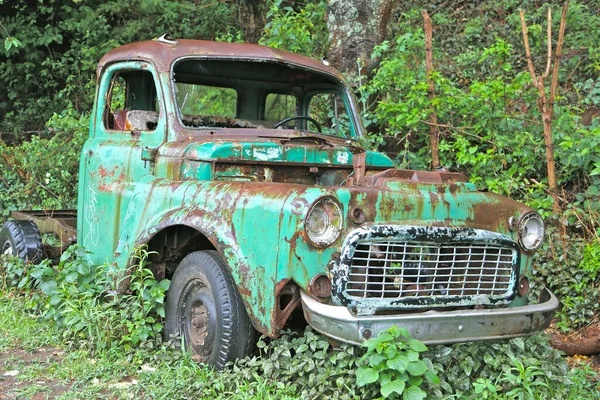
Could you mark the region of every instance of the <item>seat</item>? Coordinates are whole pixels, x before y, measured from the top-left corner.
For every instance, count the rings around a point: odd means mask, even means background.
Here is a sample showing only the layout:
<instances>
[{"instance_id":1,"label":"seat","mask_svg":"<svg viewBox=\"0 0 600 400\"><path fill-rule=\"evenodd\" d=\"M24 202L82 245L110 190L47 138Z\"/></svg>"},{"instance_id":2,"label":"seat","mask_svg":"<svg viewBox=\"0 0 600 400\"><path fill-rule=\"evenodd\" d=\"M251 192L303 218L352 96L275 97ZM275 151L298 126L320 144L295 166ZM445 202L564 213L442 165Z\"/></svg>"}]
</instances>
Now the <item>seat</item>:
<instances>
[{"instance_id":1,"label":"seat","mask_svg":"<svg viewBox=\"0 0 600 400\"><path fill-rule=\"evenodd\" d=\"M149 131L154 130L158 122L159 113L155 111L137 110L124 110L114 113L114 129L118 130L133 131Z\"/></svg>"}]
</instances>

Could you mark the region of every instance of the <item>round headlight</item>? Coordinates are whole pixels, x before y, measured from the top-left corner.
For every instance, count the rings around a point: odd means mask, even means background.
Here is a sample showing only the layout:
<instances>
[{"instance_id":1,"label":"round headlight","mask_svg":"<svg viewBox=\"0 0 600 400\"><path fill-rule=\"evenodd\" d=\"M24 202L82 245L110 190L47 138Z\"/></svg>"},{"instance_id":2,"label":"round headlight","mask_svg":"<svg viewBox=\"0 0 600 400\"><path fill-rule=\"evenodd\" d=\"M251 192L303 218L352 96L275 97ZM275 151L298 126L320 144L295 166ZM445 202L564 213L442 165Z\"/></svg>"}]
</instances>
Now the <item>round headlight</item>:
<instances>
[{"instance_id":1,"label":"round headlight","mask_svg":"<svg viewBox=\"0 0 600 400\"><path fill-rule=\"evenodd\" d=\"M531 212L525 215L519 220L518 235L519 243L524 251L530 252L538 249L543 242L544 236L544 224L540 215L536 212Z\"/></svg>"},{"instance_id":2,"label":"round headlight","mask_svg":"<svg viewBox=\"0 0 600 400\"><path fill-rule=\"evenodd\" d=\"M340 205L332 197L322 197L313 204L306 217L304 226L307 235L310 241L317 246L322 247L328 246L337 240L341 232L343 219Z\"/></svg>"}]
</instances>

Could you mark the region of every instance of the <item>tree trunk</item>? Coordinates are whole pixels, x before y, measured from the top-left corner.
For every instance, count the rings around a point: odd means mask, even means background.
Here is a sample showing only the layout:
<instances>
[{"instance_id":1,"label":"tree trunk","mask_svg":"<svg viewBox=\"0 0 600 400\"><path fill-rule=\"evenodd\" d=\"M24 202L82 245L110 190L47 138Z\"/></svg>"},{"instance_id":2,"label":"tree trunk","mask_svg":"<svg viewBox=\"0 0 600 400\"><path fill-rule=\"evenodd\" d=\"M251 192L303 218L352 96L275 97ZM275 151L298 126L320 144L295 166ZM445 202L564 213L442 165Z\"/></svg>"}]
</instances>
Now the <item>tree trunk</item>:
<instances>
[{"instance_id":1,"label":"tree trunk","mask_svg":"<svg viewBox=\"0 0 600 400\"><path fill-rule=\"evenodd\" d=\"M260 0L241 0L239 6L239 15L240 25L243 26L245 42L254 44L258 43L265 25L266 25L266 19L263 12L264 2Z\"/></svg>"},{"instance_id":2,"label":"tree trunk","mask_svg":"<svg viewBox=\"0 0 600 400\"><path fill-rule=\"evenodd\" d=\"M421 13L424 19L425 35L426 65L428 88L428 96L431 102L435 97L434 83L431 77L433 70L433 60L432 25L431 18L426 10L422 10ZM433 106L430 115L430 123L429 127L430 133L430 141L432 160L432 170L439 170L441 166L439 156L439 136L437 119L437 115Z\"/></svg>"},{"instance_id":3,"label":"tree trunk","mask_svg":"<svg viewBox=\"0 0 600 400\"><path fill-rule=\"evenodd\" d=\"M359 73L368 75L374 67L371 57L374 47L385 39L387 25L391 16L392 0L331 0L327 7L327 21L331 48L328 57L332 65L349 75L355 75Z\"/></svg>"}]
</instances>

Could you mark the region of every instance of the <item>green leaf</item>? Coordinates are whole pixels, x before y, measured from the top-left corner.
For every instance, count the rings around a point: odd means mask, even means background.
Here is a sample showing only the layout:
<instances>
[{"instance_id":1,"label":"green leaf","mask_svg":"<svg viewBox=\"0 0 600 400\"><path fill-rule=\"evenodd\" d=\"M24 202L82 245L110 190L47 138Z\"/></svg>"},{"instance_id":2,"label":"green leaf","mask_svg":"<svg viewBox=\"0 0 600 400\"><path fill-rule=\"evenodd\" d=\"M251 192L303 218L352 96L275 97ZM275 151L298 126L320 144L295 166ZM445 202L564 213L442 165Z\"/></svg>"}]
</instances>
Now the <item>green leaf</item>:
<instances>
[{"instance_id":1,"label":"green leaf","mask_svg":"<svg viewBox=\"0 0 600 400\"><path fill-rule=\"evenodd\" d=\"M436 384L440 384L440 379L433 371L429 370L427 370L424 375L425 378L430 382Z\"/></svg>"},{"instance_id":2,"label":"green leaf","mask_svg":"<svg viewBox=\"0 0 600 400\"><path fill-rule=\"evenodd\" d=\"M301 353L306 352L308 349L308 345L304 344L302 344L296 348L296 353L300 354Z\"/></svg>"},{"instance_id":3,"label":"green leaf","mask_svg":"<svg viewBox=\"0 0 600 400\"><path fill-rule=\"evenodd\" d=\"M170 285L170 280L166 279L164 279L160 281L159 286L166 291L169 289Z\"/></svg>"},{"instance_id":4,"label":"green leaf","mask_svg":"<svg viewBox=\"0 0 600 400\"><path fill-rule=\"evenodd\" d=\"M51 295L57 293L57 282L55 281L45 281L40 284L39 288L43 293L47 295Z\"/></svg>"},{"instance_id":5,"label":"green leaf","mask_svg":"<svg viewBox=\"0 0 600 400\"><path fill-rule=\"evenodd\" d=\"M379 376L379 372L372 368L366 367L361 367L356 371L357 385L361 387L374 382L378 380Z\"/></svg>"},{"instance_id":6,"label":"green leaf","mask_svg":"<svg viewBox=\"0 0 600 400\"><path fill-rule=\"evenodd\" d=\"M403 393L403 400L420 400L425 398L426 397L426 393L421 389L415 386L411 386L407 388L406 388Z\"/></svg>"},{"instance_id":7,"label":"green leaf","mask_svg":"<svg viewBox=\"0 0 600 400\"><path fill-rule=\"evenodd\" d=\"M409 376L408 383L412 386L420 386L423 381L423 378L420 376L411 376L410 378Z\"/></svg>"},{"instance_id":8,"label":"green leaf","mask_svg":"<svg viewBox=\"0 0 600 400\"><path fill-rule=\"evenodd\" d=\"M6 51L10 50L13 47L17 48L22 46L21 42L16 38L12 36L7 36L9 37L6 37L4 45Z\"/></svg>"},{"instance_id":9,"label":"green leaf","mask_svg":"<svg viewBox=\"0 0 600 400\"><path fill-rule=\"evenodd\" d=\"M404 381L400 380L393 380L383 385L380 390L381 395L385 397L385 398L389 397L392 393L402 394L404 390L406 385Z\"/></svg>"},{"instance_id":10,"label":"green leaf","mask_svg":"<svg viewBox=\"0 0 600 400\"><path fill-rule=\"evenodd\" d=\"M76 261L76 270L79 274L84 275L88 274L91 270L91 266L90 263L84 260L80 260Z\"/></svg>"},{"instance_id":11,"label":"green leaf","mask_svg":"<svg viewBox=\"0 0 600 400\"><path fill-rule=\"evenodd\" d=\"M375 367L385 362L386 358L385 356L380 354L375 353L370 355L369 354L368 360L369 364L371 367Z\"/></svg>"},{"instance_id":12,"label":"green leaf","mask_svg":"<svg viewBox=\"0 0 600 400\"><path fill-rule=\"evenodd\" d=\"M412 375L417 376L422 375L428 370L426 365L421 361L417 361L415 362L411 362L407 367L407 371Z\"/></svg>"},{"instance_id":13,"label":"green leaf","mask_svg":"<svg viewBox=\"0 0 600 400\"><path fill-rule=\"evenodd\" d=\"M410 339L408 342L408 346L413 350L419 352L423 352L428 350L426 346L420 341L416 339Z\"/></svg>"},{"instance_id":14,"label":"green leaf","mask_svg":"<svg viewBox=\"0 0 600 400\"><path fill-rule=\"evenodd\" d=\"M419 359L419 353L415 351L411 350L409 350L405 352L409 362L416 361Z\"/></svg>"},{"instance_id":15,"label":"green leaf","mask_svg":"<svg viewBox=\"0 0 600 400\"><path fill-rule=\"evenodd\" d=\"M524 351L525 349L525 344L523 339L521 338L516 338L512 340L513 344L515 344L520 350Z\"/></svg>"},{"instance_id":16,"label":"green leaf","mask_svg":"<svg viewBox=\"0 0 600 400\"><path fill-rule=\"evenodd\" d=\"M66 275L64 280L65 280L66 283L71 283L77 280L77 279L79 275L77 272L72 272L67 275Z\"/></svg>"},{"instance_id":17,"label":"green leaf","mask_svg":"<svg viewBox=\"0 0 600 400\"><path fill-rule=\"evenodd\" d=\"M406 371L408 364L409 366L409 361L407 357L403 355L399 354L401 355L398 355L394 358L387 361L386 364L388 367L397 371L402 372Z\"/></svg>"}]
</instances>

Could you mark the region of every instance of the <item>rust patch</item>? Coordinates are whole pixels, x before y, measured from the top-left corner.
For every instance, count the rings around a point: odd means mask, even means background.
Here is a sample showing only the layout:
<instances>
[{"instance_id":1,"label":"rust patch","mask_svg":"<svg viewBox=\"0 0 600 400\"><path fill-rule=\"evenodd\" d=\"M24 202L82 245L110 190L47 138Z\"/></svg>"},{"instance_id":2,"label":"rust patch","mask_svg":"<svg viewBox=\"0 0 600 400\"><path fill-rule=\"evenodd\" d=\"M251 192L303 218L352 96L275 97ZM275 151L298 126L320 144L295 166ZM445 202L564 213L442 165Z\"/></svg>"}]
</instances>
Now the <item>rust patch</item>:
<instances>
[{"instance_id":1,"label":"rust patch","mask_svg":"<svg viewBox=\"0 0 600 400\"><path fill-rule=\"evenodd\" d=\"M107 177L109 174L109 173L101 164L99 167L99 175L103 178Z\"/></svg>"},{"instance_id":2,"label":"rust patch","mask_svg":"<svg viewBox=\"0 0 600 400\"><path fill-rule=\"evenodd\" d=\"M287 321L293 310L297 308L301 301L300 294L300 288L293 282L288 279L284 279L276 284L276 296L275 307L271 316L271 322L272 330L275 335L278 335L280 330L281 330Z\"/></svg>"}]
</instances>

